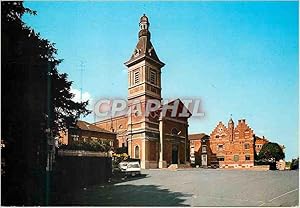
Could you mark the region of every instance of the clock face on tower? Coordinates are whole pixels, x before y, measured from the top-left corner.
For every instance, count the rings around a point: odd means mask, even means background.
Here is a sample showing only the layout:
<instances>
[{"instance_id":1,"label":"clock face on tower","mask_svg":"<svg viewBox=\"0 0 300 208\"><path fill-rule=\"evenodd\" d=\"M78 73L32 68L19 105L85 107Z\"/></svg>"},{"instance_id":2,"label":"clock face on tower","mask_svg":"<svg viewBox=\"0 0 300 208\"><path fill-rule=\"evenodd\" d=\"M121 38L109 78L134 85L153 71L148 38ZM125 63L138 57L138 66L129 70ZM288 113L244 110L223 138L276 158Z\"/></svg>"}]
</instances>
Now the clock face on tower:
<instances>
[{"instance_id":1,"label":"clock face on tower","mask_svg":"<svg viewBox=\"0 0 300 208\"><path fill-rule=\"evenodd\" d=\"M219 133L221 133L223 129L222 127L219 127L218 130Z\"/></svg>"}]
</instances>

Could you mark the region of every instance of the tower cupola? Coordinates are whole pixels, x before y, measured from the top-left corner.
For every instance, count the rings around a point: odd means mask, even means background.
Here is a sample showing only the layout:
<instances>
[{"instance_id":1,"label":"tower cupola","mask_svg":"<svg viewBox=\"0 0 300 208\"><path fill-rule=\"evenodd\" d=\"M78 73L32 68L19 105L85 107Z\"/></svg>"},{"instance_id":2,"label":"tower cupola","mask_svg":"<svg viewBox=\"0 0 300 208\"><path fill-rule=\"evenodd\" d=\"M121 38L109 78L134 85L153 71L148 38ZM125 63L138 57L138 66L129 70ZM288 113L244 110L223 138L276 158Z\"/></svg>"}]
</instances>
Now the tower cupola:
<instances>
[{"instance_id":1,"label":"tower cupola","mask_svg":"<svg viewBox=\"0 0 300 208\"><path fill-rule=\"evenodd\" d=\"M139 35L139 39L141 36L145 36L149 37L150 40L150 35L149 28L150 24L148 20L148 18L144 13L143 15L140 19L139 27L140 27Z\"/></svg>"},{"instance_id":2,"label":"tower cupola","mask_svg":"<svg viewBox=\"0 0 300 208\"><path fill-rule=\"evenodd\" d=\"M140 28L140 30L148 30L150 24L149 23L148 18L144 13L143 15L140 19L140 24L139 22Z\"/></svg>"},{"instance_id":3,"label":"tower cupola","mask_svg":"<svg viewBox=\"0 0 300 208\"><path fill-rule=\"evenodd\" d=\"M136 63L145 59L151 59L152 62L155 62L155 64L159 64L161 68L162 67L166 64L160 61L152 44L150 38L149 25L150 25L148 17L144 14L140 18L139 25L138 42L129 60L124 64L128 67Z\"/></svg>"}]
</instances>

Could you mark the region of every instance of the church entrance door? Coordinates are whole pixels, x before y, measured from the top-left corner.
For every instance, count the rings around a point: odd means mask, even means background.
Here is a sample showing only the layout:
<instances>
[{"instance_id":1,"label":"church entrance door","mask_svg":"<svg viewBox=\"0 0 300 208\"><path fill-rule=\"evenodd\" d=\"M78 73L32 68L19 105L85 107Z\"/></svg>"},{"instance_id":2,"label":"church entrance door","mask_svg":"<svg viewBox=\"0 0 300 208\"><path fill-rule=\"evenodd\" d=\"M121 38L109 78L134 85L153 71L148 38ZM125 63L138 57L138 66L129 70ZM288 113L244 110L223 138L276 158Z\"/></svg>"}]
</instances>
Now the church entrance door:
<instances>
[{"instance_id":1,"label":"church entrance door","mask_svg":"<svg viewBox=\"0 0 300 208\"><path fill-rule=\"evenodd\" d=\"M177 144L173 144L172 149L172 164L178 164L178 145Z\"/></svg>"}]
</instances>

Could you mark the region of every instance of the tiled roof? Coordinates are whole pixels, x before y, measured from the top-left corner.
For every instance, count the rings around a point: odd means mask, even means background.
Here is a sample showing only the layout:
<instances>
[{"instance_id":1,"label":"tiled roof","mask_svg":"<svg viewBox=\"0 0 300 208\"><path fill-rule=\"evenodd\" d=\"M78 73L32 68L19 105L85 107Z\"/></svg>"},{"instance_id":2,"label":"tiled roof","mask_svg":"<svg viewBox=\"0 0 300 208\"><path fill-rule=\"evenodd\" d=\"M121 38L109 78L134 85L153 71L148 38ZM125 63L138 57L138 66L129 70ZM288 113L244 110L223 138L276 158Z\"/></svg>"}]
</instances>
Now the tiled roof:
<instances>
[{"instance_id":1,"label":"tiled roof","mask_svg":"<svg viewBox=\"0 0 300 208\"><path fill-rule=\"evenodd\" d=\"M89 131L99 132L104 133L108 133L115 134L115 133L108 131L104 129L100 128L93 124L91 124L85 121L78 120L76 124L77 127L82 130Z\"/></svg>"},{"instance_id":2,"label":"tiled roof","mask_svg":"<svg viewBox=\"0 0 300 208\"><path fill-rule=\"evenodd\" d=\"M160 107L160 109L161 111L163 107L166 106L171 106L176 102L174 101L178 101L179 103L178 107L180 107L176 110L178 111L177 114L183 111L181 111L182 109L180 108L186 108L188 114L190 115L188 117L192 116L192 114L188 108L187 109L186 107L182 101L178 98L176 99L171 101L165 104Z\"/></svg>"},{"instance_id":3,"label":"tiled roof","mask_svg":"<svg viewBox=\"0 0 300 208\"><path fill-rule=\"evenodd\" d=\"M110 121L118 119L123 119L128 117L127 113L123 113L125 114L118 115L110 118L106 118L102 120L100 120L96 122L92 123L94 124L97 124L102 123L108 121Z\"/></svg>"},{"instance_id":4,"label":"tiled roof","mask_svg":"<svg viewBox=\"0 0 300 208\"><path fill-rule=\"evenodd\" d=\"M188 135L188 139L191 140L200 140L205 137L207 136L209 136L204 133L199 133L201 134L192 134Z\"/></svg>"},{"instance_id":5,"label":"tiled roof","mask_svg":"<svg viewBox=\"0 0 300 208\"><path fill-rule=\"evenodd\" d=\"M269 140L264 137L260 137L255 135L257 141L258 140L263 140L267 142L269 142Z\"/></svg>"}]
</instances>

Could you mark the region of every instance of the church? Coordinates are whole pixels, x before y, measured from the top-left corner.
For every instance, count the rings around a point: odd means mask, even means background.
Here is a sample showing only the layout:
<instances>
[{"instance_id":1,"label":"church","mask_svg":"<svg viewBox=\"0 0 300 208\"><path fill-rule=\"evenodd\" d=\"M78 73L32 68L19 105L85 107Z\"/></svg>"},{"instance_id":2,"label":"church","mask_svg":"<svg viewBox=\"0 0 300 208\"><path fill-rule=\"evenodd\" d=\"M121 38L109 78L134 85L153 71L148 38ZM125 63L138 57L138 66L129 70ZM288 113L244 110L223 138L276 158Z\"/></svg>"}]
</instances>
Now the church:
<instances>
[{"instance_id":1,"label":"church","mask_svg":"<svg viewBox=\"0 0 300 208\"><path fill-rule=\"evenodd\" d=\"M178 108L175 113L171 108L164 114L160 113L156 116L150 116L144 113L139 114L131 112L130 114L118 115L118 116L96 122L93 124L101 128L116 133L117 137L118 147L127 147L128 151L128 155L132 158L140 159L142 169L155 168L166 168L173 164L186 164L189 159L188 120L191 114L180 100L176 99L166 105L172 105L178 102ZM128 109L135 109L137 101L141 104L141 111L145 112L148 101L154 99L160 102L162 101L161 88L161 81L162 69L165 65L159 58L151 42L151 35L149 29L150 24L146 15L143 15L140 19L139 25L138 42L129 60L125 64L128 70ZM189 114L184 117L178 115L184 108Z\"/></svg>"}]
</instances>

